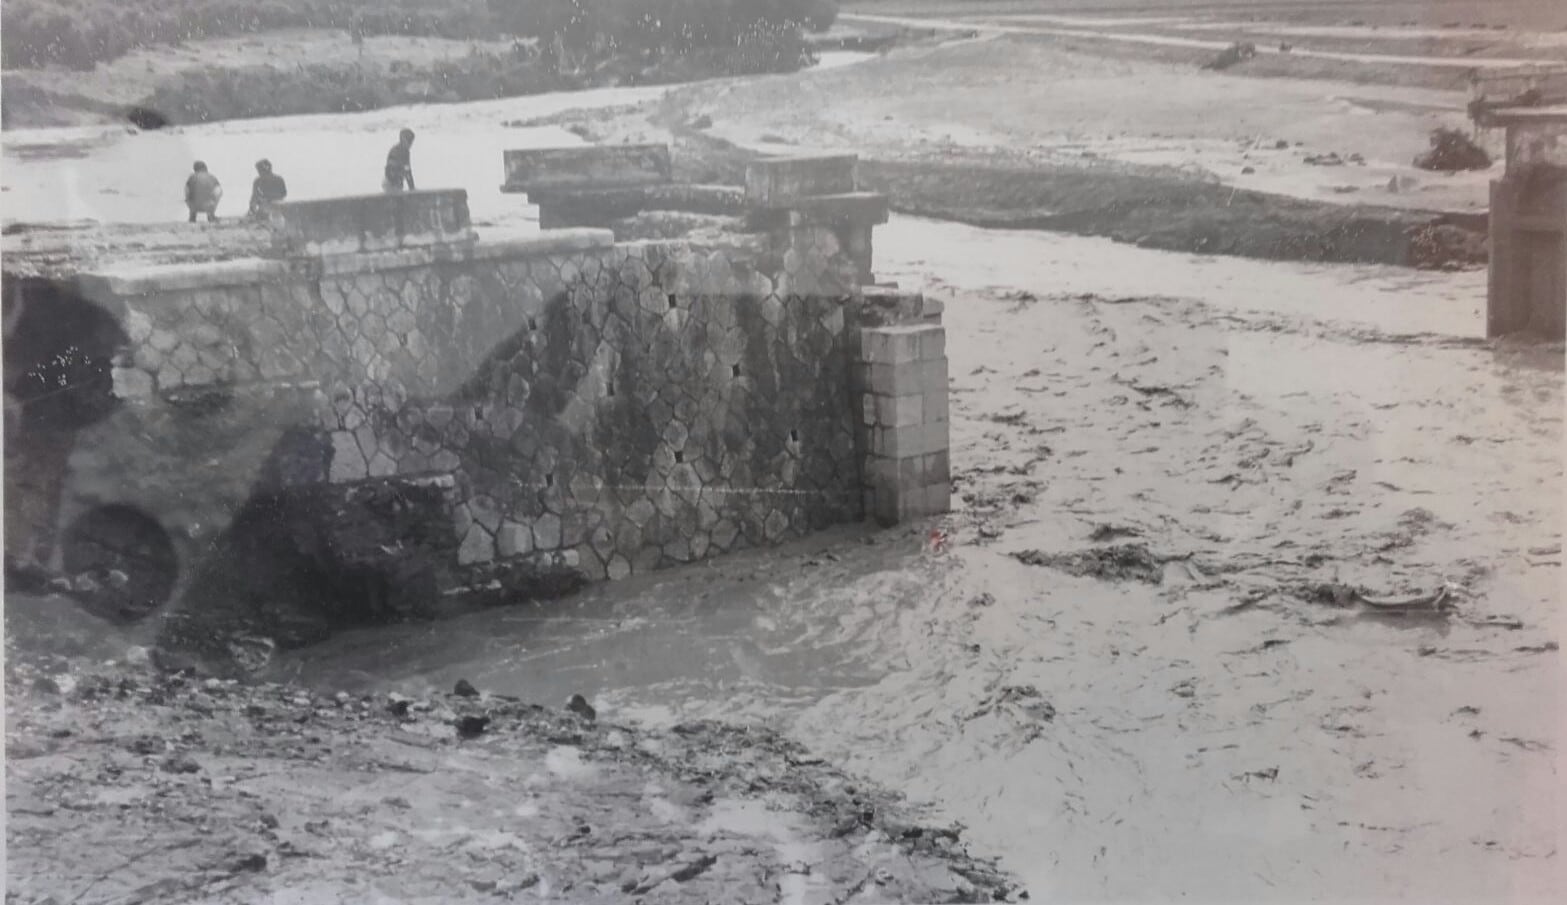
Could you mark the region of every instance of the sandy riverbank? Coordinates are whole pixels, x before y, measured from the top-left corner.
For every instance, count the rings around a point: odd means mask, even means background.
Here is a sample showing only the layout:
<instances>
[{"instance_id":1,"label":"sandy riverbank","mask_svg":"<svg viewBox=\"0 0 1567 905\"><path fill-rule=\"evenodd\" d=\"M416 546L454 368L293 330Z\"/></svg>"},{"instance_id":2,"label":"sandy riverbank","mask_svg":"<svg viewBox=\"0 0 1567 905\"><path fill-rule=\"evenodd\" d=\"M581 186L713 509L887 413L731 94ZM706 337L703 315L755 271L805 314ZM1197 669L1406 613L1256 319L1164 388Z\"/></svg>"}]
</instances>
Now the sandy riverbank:
<instances>
[{"instance_id":1,"label":"sandy riverbank","mask_svg":"<svg viewBox=\"0 0 1567 905\"><path fill-rule=\"evenodd\" d=\"M889 194L895 210L984 226L1048 229L1105 236L1151 248L1281 259L1447 266L1482 265L1489 172L1431 173L1412 166L1434 127L1466 127L1460 92L1202 72L1193 65L1152 60L1131 61L1006 34L898 49L849 68L681 87L640 118L603 112L554 118L597 141L648 140L681 142L687 178L735 178L744 154L850 152L860 155L862 185Z\"/></svg>"}]
</instances>

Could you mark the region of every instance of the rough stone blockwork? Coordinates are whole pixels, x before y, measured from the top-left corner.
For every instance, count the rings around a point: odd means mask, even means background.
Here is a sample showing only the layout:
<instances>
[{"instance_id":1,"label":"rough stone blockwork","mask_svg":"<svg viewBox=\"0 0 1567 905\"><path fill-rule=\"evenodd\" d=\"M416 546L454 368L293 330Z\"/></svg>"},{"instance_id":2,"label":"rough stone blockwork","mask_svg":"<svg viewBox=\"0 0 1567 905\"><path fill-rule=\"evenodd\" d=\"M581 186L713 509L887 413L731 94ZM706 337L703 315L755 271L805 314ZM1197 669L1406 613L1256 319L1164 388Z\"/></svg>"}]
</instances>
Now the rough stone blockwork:
<instances>
[{"instance_id":1,"label":"rough stone blockwork","mask_svg":"<svg viewBox=\"0 0 1567 905\"><path fill-rule=\"evenodd\" d=\"M856 443L864 458L865 510L886 526L950 511L951 477L949 450L948 364L945 353L945 330L939 323L939 306L924 314L925 300L918 294L881 293L868 300L883 310L890 310L897 320L929 317L936 320L861 328L854 379L861 400L862 416Z\"/></svg>"},{"instance_id":2,"label":"rough stone blockwork","mask_svg":"<svg viewBox=\"0 0 1567 905\"><path fill-rule=\"evenodd\" d=\"M63 519L108 502L141 508L186 542L209 538L257 491L425 474L455 474L461 487L452 522L461 566L517 557L595 578L617 578L746 546L773 542L860 516L844 301L851 287L833 267L840 254L830 229L797 230L775 273L751 248L661 243L612 245L606 232L576 231L454 254L434 249L301 262L255 261L246 269L121 274L86 281L92 298L124 323L129 340L112 374L125 404L76 443Z\"/></svg>"}]
</instances>

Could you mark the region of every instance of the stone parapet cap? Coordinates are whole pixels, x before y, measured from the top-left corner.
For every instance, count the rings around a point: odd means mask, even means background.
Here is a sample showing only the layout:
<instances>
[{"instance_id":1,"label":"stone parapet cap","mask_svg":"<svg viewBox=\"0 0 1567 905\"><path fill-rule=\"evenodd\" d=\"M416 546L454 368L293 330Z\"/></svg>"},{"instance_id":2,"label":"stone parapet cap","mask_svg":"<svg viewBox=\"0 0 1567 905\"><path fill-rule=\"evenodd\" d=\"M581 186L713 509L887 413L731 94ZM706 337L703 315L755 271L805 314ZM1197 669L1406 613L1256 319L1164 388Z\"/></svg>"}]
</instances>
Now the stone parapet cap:
<instances>
[{"instance_id":1,"label":"stone parapet cap","mask_svg":"<svg viewBox=\"0 0 1567 905\"><path fill-rule=\"evenodd\" d=\"M285 282L298 276L302 264L323 275L406 269L444 262L520 259L602 251L615 246L613 233L606 229L571 229L547 232L512 233L460 243L361 253L349 252L288 260L258 257L196 262L118 265L81 273L80 277L85 293L100 296L133 296L176 291L217 289Z\"/></svg>"},{"instance_id":2,"label":"stone parapet cap","mask_svg":"<svg viewBox=\"0 0 1567 905\"><path fill-rule=\"evenodd\" d=\"M285 256L324 254L358 251L369 252L461 242L473 238L465 189L439 189L349 196L281 202L271 208L268 220L275 252Z\"/></svg>"},{"instance_id":3,"label":"stone parapet cap","mask_svg":"<svg viewBox=\"0 0 1567 905\"><path fill-rule=\"evenodd\" d=\"M653 185L628 187L568 187L528 192L529 201L538 205L563 205L666 210L719 214L739 214L749 209L744 189L738 186L673 182Z\"/></svg>"},{"instance_id":4,"label":"stone parapet cap","mask_svg":"<svg viewBox=\"0 0 1567 905\"><path fill-rule=\"evenodd\" d=\"M615 241L612 230L580 228L538 232L517 230L493 233L464 242L372 252L324 255L319 258L322 274L336 274L405 269L444 263L521 259L602 251L614 247Z\"/></svg>"},{"instance_id":5,"label":"stone parapet cap","mask_svg":"<svg viewBox=\"0 0 1567 905\"><path fill-rule=\"evenodd\" d=\"M638 144L634 145L591 145L575 147L507 150L502 153L506 180L501 191L532 193L546 189L584 189L641 186L669 182L673 178L670 152L666 144Z\"/></svg>"},{"instance_id":6,"label":"stone parapet cap","mask_svg":"<svg viewBox=\"0 0 1567 905\"><path fill-rule=\"evenodd\" d=\"M124 265L107 267L81 273L79 278L83 291L90 296L104 295L129 296L175 291L252 286L286 279L292 270L289 262L266 258L255 257L212 261Z\"/></svg>"}]
</instances>

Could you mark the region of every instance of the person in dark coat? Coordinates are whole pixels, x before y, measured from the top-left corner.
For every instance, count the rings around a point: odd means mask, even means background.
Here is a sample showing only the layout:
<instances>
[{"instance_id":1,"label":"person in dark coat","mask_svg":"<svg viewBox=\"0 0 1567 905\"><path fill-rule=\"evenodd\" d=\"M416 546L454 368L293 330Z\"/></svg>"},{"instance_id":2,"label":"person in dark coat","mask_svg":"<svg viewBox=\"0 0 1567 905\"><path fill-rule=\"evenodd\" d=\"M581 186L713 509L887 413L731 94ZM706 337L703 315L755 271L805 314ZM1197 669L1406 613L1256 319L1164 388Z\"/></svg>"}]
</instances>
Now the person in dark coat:
<instances>
[{"instance_id":1,"label":"person in dark coat","mask_svg":"<svg viewBox=\"0 0 1567 905\"><path fill-rule=\"evenodd\" d=\"M215 210L222 196L222 188L216 177L210 173L205 162L198 161L194 164L192 176L188 177L185 189L185 199L189 214L189 222L196 222L198 214L205 213L209 222L217 220Z\"/></svg>"},{"instance_id":2,"label":"person in dark coat","mask_svg":"<svg viewBox=\"0 0 1567 905\"><path fill-rule=\"evenodd\" d=\"M401 132L398 143L392 147L387 156L384 176L383 189L388 192L402 192L405 186L408 191L415 191L415 183L411 168L411 148L415 135L411 129L404 128Z\"/></svg>"},{"instance_id":3,"label":"person in dark coat","mask_svg":"<svg viewBox=\"0 0 1567 905\"><path fill-rule=\"evenodd\" d=\"M253 189L250 201L249 213L253 217L259 217L265 214L266 210L287 197L287 188L284 179L273 171L270 161L263 159L256 163L257 176L253 183Z\"/></svg>"}]
</instances>

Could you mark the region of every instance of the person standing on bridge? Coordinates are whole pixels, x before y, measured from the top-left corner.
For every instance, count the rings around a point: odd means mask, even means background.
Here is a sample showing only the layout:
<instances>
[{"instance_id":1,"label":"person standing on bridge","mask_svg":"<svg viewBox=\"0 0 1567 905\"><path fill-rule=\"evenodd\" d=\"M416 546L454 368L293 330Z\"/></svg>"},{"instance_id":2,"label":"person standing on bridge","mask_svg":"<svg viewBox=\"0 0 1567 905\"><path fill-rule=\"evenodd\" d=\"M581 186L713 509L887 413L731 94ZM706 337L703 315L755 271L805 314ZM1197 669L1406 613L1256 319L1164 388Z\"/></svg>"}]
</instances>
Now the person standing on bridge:
<instances>
[{"instance_id":1,"label":"person standing on bridge","mask_svg":"<svg viewBox=\"0 0 1567 905\"><path fill-rule=\"evenodd\" d=\"M250 216L257 218L263 217L271 206L284 200L287 195L286 183L282 177L274 173L270 161L263 159L256 163L257 176L253 183L253 188L249 210Z\"/></svg>"},{"instance_id":2,"label":"person standing on bridge","mask_svg":"<svg viewBox=\"0 0 1567 905\"><path fill-rule=\"evenodd\" d=\"M199 213L205 213L210 223L217 220L215 210L222 196L222 188L217 178L209 172L206 164L200 160L194 163L192 176L188 177L185 189L185 199L189 214L189 222L195 223Z\"/></svg>"},{"instance_id":3,"label":"person standing on bridge","mask_svg":"<svg viewBox=\"0 0 1567 905\"><path fill-rule=\"evenodd\" d=\"M383 189L387 192L402 192L405 186L408 191L415 191L415 184L411 166L411 149L415 136L411 129L405 128L401 130L398 143L392 147L387 156L384 176Z\"/></svg>"}]
</instances>

